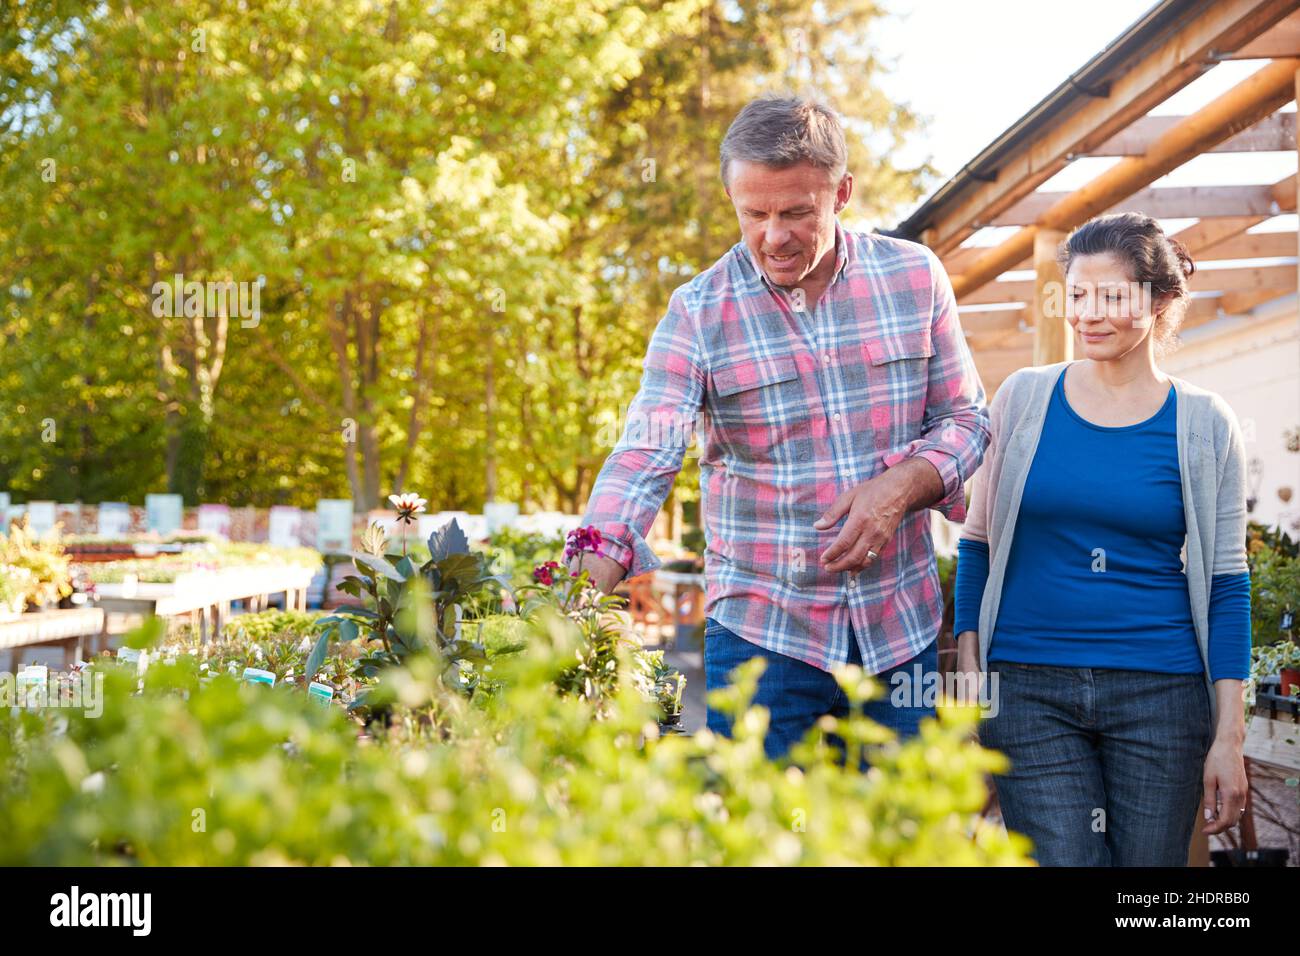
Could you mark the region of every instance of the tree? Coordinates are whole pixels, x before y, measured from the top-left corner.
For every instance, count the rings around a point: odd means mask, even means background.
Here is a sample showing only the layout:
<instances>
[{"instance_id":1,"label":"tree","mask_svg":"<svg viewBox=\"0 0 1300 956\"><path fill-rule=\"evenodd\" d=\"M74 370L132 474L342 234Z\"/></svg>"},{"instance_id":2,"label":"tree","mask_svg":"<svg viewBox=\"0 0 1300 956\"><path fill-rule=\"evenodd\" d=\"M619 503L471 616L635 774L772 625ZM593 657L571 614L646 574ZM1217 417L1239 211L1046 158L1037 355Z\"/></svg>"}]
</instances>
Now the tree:
<instances>
[{"instance_id":1,"label":"tree","mask_svg":"<svg viewBox=\"0 0 1300 956\"><path fill-rule=\"evenodd\" d=\"M437 507L476 510L492 496L578 511L608 450L600 441L635 389L646 340L674 288L723 254L739 235L716 170L719 139L740 105L764 88L814 88L849 117L860 208L876 216L918 193L925 170L894 169L888 152L915 120L879 94L870 34L880 8L853 0L740 5L698 0L636 4L619 0L524 0L478 8L401 0L146 0L128 5L32 0L0 12L0 193L0 482L22 496L134 500L167 487L193 500L310 505L318 496L350 495L361 509L375 506L390 489L417 488Z\"/></svg>"}]
</instances>

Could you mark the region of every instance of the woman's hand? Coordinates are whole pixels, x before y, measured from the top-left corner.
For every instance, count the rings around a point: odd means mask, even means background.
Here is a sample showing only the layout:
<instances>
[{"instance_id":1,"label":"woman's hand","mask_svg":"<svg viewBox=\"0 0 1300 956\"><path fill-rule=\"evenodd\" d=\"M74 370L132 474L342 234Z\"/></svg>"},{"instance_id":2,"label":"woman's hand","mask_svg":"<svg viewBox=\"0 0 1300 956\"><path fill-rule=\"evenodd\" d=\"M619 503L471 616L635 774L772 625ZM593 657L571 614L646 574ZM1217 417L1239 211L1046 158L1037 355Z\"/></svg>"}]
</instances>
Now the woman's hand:
<instances>
[{"instance_id":1,"label":"woman's hand","mask_svg":"<svg viewBox=\"0 0 1300 956\"><path fill-rule=\"evenodd\" d=\"M1218 716L1213 743L1207 755L1203 774L1205 834L1220 833L1238 824L1244 812L1249 788L1243 757L1245 734L1245 721L1242 699L1243 681L1234 679L1220 679L1213 682Z\"/></svg>"},{"instance_id":2,"label":"woman's hand","mask_svg":"<svg viewBox=\"0 0 1300 956\"><path fill-rule=\"evenodd\" d=\"M978 631L965 631L957 636L958 649L954 698L955 703L960 704L979 705L980 687L982 680L979 663L979 648Z\"/></svg>"},{"instance_id":3,"label":"woman's hand","mask_svg":"<svg viewBox=\"0 0 1300 956\"><path fill-rule=\"evenodd\" d=\"M1244 764L1241 740L1217 736L1206 757L1203 780L1204 786L1204 817L1206 822L1203 832L1207 834L1221 833L1239 823L1244 813L1248 791L1248 782Z\"/></svg>"}]
</instances>

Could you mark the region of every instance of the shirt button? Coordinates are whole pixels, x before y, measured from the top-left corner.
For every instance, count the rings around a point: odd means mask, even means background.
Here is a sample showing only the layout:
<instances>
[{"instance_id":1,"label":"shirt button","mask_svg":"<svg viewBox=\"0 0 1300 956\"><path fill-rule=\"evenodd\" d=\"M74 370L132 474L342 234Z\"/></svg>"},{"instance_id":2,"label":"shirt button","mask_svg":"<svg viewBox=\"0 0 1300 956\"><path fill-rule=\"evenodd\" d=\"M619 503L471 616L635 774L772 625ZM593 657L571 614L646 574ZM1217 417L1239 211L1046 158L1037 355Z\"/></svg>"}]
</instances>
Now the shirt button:
<instances>
[{"instance_id":1,"label":"shirt button","mask_svg":"<svg viewBox=\"0 0 1300 956\"><path fill-rule=\"evenodd\" d=\"M823 363L829 365L831 362L831 355L828 353L823 355Z\"/></svg>"},{"instance_id":2,"label":"shirt button","mask_svg":"<svg viewBox=\"0 0 1300 956\"><path fill-rule=\"evenodd\" d=\"M841 414L836 412L833 416L833 420L837 422L841 420Z\"/></svg>"},{"instance_id":3,"label":"shirt button","mask_svg":"<svg viewBox=\"0 0 1300 956\"><path fill-rule=\"evenodd\" d=\"M857 584L856 578L850 575L848 582L848 588L856 588Z\"/></svg>"}]
</instances>

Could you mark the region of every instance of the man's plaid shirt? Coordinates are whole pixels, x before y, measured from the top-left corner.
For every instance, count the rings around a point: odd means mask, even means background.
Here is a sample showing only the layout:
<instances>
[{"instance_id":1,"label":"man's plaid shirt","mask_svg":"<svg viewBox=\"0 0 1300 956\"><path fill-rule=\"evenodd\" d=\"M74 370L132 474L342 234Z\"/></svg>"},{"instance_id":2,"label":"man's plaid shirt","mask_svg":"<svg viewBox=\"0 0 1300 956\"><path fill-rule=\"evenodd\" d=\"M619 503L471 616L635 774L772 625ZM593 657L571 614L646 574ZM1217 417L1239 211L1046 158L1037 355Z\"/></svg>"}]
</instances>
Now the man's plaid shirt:
<instances>
[{"instance_id":1,"label":"man's plaid shirt","mask_svg":"<svg viewBox=\"0 0 1300 956\"><path fill-rule=\"evenodd\" d=\"M771 285L741 241L711 267L674 292L648 347L640 389L629 407L622 436L597 477L583 523L597 526L606 539L604 551L636 576L660 565L644 540L694 437L698 441L708 615L747 641L827 670L848 661L851 621L867 672L880 673L915 656L936 638L943 610L927 510L908 513L878 558L862 573L826 572L818 560L844 523L820 533L812 526L841 493L913 455L928 459L942 477L946 496L932 507L958 522L965 518L964 483L978 467L990 436L984 390L960 327L951 284L938 259L924 246L875 234L848 232L836 221L835 275L811 312L801 308L800 292Z\"/></svg>"}]
</instances>

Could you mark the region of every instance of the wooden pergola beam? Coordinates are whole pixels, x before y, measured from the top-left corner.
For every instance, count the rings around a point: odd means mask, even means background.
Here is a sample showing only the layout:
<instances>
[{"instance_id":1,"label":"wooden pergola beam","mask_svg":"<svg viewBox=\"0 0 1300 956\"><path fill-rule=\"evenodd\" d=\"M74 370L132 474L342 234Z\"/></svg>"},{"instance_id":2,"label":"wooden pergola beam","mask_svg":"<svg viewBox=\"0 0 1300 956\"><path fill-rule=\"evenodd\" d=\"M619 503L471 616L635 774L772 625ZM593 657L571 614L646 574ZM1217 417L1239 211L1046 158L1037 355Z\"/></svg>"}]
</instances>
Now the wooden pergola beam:
<instances>
[{"instance_id":1,"label":"wooden pergola beam","mask_svg":"<svg viewBox=\"0 0 1300 956\"><path fill-rule=\"evenodd\" d=\"M1188 284L1193 291L1210 292L1233 292L1237 291L1270 290L1295 291L1297 276L1296 265L1279 265L1255 267L1210 269L1197 271Z\"/></svg>"},{"instance_id":2,"label":"wooden pergola beam","mask_svg":"<svg viewBox=\"0 0 1300 956\"><path fill-rule=\"evenodd\" d=\"M1029 364L1031 352L1023 347L987 349L975 354L976 363L982 380L990 380L1001 381L1013 372Z\"/></svg>"},{"instance_id":3,"label":"wooden pergola beam","mask_svg":"<svg viewBox=\"0 0 1300 956\"><path fill-rule=\"evenodd\" d=\"M1192 224L1174 235L1189 248L1194 257L1217 243L1241 234L1272 217L1266 216L1240 216L1208 219ZM943 263L950 276L958 276L991 247L960 247L944 258ZM1271 195L1282 213L1294 212L1296 208L1296 176L1292 174L1271 186ZM1033 269L1032 260L1028 258L1011 266L1009 271ZM1218 254L1217 250L1213 250L1217 258L1229 258Z\"/></svg>"},{"instance_id":4,"label":"wooden pergola beam","mask_svg":"<svg viewBox=\"0 0 1300 956\"><path fill-rule=\"evenodd\" d=\"M1210 296L1203 296L1190 299L1185 314L1185 321L1198 323L1216 318L1221 314L1220 303L1220 297Z\"/></svg>"},{"instance_id":5,"label":"wooden pergola beam","mask_svg":"<svg viewBox=\"0 0 1300 956\"><path fill-rule=\"evenodd\" d=\"M971 246L957 248L942 258L942 262L950 277L958 276L992 246ZM1032 260L1027 259L1011 268L1016 270L1032 268Z\"/></svg>"},{"instance_id":6,"label":"wooden pergola beam","mask_svg":"<svg viewBox=\"0 0 1300 956\"><path fill-rule=\"evenodd\" d=\"M1004 280L988 283L961 297L958 305L1025 304L1031 301L1034 290L1034 279L1021 279L1019 280Z\"/></svg>"},{"instance_id":7,"label":"wooden pergola beam","mask_svg":"<svg viewBox=\"0 0 1300 956\"><path fill-rule=\"evenodd\" d=\"M1268 185L1239 185L1235 186L1164 187L1141 189L1106 209L1106 213L1141 212L1159 219L1193 218L1197 219L1247 216L1266 217L1281 214L1282 210ZM1037 192L1025 197L990 223L995 226L1025 226L1035 224L1048 210L1073 195L1068 192Z\"/></svg>"},{"instance_id":8,"label":"wooden pergola beam","mask_svg":"<svg viewBox=\"0 0 1300 956\"><path fill-rule=\"evenodd\" d=\"M1295 96L1295 76L1300 59L1274 60L1157 138L1145 156L1124 158L1045 212L1037 225L1024 228L983 255L952 283L959 299L988 282L1032 253L1036 227L1065 231L1099 213L1217 143L1272 112Z\"/></svg>"},{"instance_id":9,"label":"wooden pergola beam","mask_svg":"<svg viewBox=\"0 0 1300 956\"><path fill-rule=\"evenodd\" d=\"M1297 253L1297 237L1295 232L1272 232L1270 233L1241 233L1213 245L1197 253L1193 252L1193 258L1198 263L1218 260L1286 257L1295 257Z\"/></svg>"},{"instance_id":10,"label":"wooden pergola beam","mask_svg":"<svg viewBox=\"0 0 1300 956\"><path fill-rule=\"evenodd\" d=\"M1300 56L1300 14L1291 14L1239 49L1222 56L1221 59L1256 59Z\"/></svg>"},{"instance_id":11,"label":"wooden pergola beam","mask_svg":"<svg viewBox=\"0 0 1300 956\"><path fill-rule=\"evenodd\" d=\"M1267 151L1292 151L1296 149L1296 114L1291 112L1277 112L1207 151L1213 153L1233 153ZM1094 157L1142 156L1153 141L1186 117L1161 115L1142 117L1088 154Z\"/></svg>"},{"instance_id":12,"label":"wooden pergola beam","mask_svg":"<svg viewBox=\"0 0 1300 956\"><path fill-rule=\"evenodd\" d=\"M1014 328L973 334L967 337L969 347L977 353L997 349L1022 349L1027 360L1032 356L1034 337L1034 331Z\"/></svg>"},{"instance_id":13,"label":"wooden pergola beam","mask_svg":"<svg viewBox=\"0 0 1300 956\"><path fill-rule=\"evenodd\" d=\"M995 179L970 190L922 233L921 240L941 256L950 252L988 220L1037 188L1066 166L1073 157L1086 155L1206 71L1224 51L1238 50L1300 6L1298 0L1221 0L1180 25L1156 49L1147 52L1111 84L1108 95L1081 103L1054 127L1027 144L997 170ZM1033 242L1027 242L1024 254L1004 265L1027 259ZM1234 135L1263 116L1232 129ZM1211 148L1226 137L1202 148Z\"/></svg>"},{"instance_id":14,"label":"wooden pergola beam","mask_svg":"<svg viewBox=\"0 0 1300 956\"><path fill-rule=\"evenodd\" d=\"M1028 324L1029 316L1026 307L1017 306L1012 308L981 311L959 310L959 323L965 332L972 334L1018 330L1023 322Z\"/></svg>"},{"instance_id":15,"label":"wooden pergola beam","mask_svg":"<svg viewBox=\"0 0 1300 956\"><path fill-rule=\"evenodd\" d=\"M1245 232L1250 228L1265 221L1269 217L1232 217L1206 220L1195 223L1176 233L1175 237L1185 244L1194 257L1207 250L1212 250L1215 245ZM1291 174L1272 186L1273 195L1283 212L1294 212L1296 208L1296 174Z\"/></svg>"},{"instance_id":16,"label":"wooden pergola beam","mask_svg":"<svg viewBox=\"0 0 1300 956\"><path fill-rule=\"evenodd\" d=\"M1240 315L1248 312L1256 306L1290 293L1293 289L1257 289L1248 291L1231 292L1224 295L1219 299L1219 308L1223 315Z\"/></svg>"},{"instance_id":17,"label":"wooden pergola beam","mask_svg":"<svg viewBox=\"0 0 1300 956\"><path fill-rule=\"evenodd\" d=\"M1210 269L1196 271L1188 284L1193 292L1222 292L1249 291L1265 289L1280 290L1277 294L1295 290L1297 271L1293 264L1255 267ZM960 305L1030 303L1035 293L1035 279L990 282L961 299Z\"/></svg>"}]
</instances>

